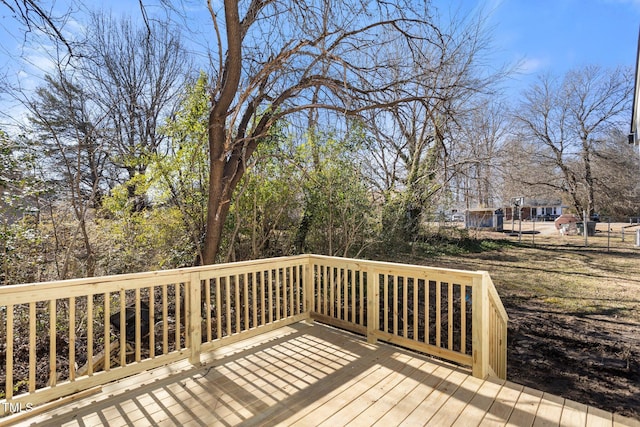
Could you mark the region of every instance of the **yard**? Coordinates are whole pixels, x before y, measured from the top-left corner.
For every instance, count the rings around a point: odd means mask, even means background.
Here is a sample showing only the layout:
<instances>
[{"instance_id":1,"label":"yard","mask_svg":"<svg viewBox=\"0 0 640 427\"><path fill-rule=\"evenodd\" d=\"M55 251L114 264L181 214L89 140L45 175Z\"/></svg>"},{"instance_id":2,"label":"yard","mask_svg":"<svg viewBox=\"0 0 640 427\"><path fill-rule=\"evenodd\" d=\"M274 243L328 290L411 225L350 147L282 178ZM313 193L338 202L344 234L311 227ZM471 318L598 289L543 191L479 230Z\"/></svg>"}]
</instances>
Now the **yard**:
<instances>
[{"instance_id":1,"label":"yard","mask_svg":"<svg viewBox=\"0 0 640 427\"><path fill-rule=\"evenodd\" d=\"M524 234L520 244L517 237L494 233L480 236L498 240L488 242L495 249L455 255L439 254L426 259L416 250L410 262L439 266L489 271L509 315L508 378L513 381L597 407L640 419L640 248L634 247L635 229L622 243L618 226L610 237L605 232L607 225L601 223L595 236L589 238L588 247L584 248L584 236L559 236L555 233Z\"/></svg>"}]
</instances>

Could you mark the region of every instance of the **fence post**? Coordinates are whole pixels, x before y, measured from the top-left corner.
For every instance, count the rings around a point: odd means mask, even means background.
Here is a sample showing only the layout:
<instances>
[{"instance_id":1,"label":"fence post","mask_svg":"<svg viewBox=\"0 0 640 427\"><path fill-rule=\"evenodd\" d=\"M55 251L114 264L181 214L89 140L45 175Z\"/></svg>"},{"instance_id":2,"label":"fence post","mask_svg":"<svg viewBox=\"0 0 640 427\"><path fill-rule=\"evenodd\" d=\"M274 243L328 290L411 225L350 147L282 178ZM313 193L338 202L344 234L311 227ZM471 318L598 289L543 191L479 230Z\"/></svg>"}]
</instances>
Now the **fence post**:
<instances>
[{"instance_id":1,"label":"fence post","mask_svg":"<svg viewBox=\"0 0 640 427\"><path fill-rule=\"evenodd\" d=\"M483 379L487 377L489 373L489 299L487 286L484 282L482 273L473 276L472 292L472 376Z\"/></svg>"},{"instance_id":2,"label":"fence post","mask_svg":"<svg viewBox=\"0 0 640 427\"><path fill-rule=\"evenodd\" d=\"M189 275L189 282L187 283L188 295L187 320L186 331L188 337L190 350L189 363L196 365L200 364L200 360L202 333L201 325L202 321L201 316L202 303L201 298L201 281L199 273L195 272Z\"/></svg>"},{"instance_id":3,"label":"fence post","mask_svg":"<svg viewBox=\"0 0 640 427\"><path fill-rule=\"evenodd\" d=\"M372 344L376 343L377 339L375 334L379 329L379 274L374 272L373 267L367 267L367 302L366 300L367 307L367 341Z\"/></svg>"}]
</instances>

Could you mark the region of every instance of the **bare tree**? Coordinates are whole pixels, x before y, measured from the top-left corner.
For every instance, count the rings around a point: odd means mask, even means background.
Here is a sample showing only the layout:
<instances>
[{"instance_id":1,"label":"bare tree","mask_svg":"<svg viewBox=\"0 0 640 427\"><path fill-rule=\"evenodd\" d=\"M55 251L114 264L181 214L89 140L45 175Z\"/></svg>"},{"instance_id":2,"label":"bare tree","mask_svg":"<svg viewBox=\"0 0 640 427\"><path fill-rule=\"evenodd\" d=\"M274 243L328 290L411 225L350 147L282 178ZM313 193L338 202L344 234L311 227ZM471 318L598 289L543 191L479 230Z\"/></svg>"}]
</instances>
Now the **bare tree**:
<instances>
[{"instance_id":1,"label":"bare tree","mask_svg":"<svg viewBox=\"0 0 640 427\"><path fill-rule=\"evenodd\" d=\"M452 159L451 155L463 151L457 146L470 143L461 136L465 123L465 118L473 113L479 95L492 92L495 85L505 73L505 69L486 74L481 62L489 45L488 33L484 30L482 16L478 15L470 21L455 20L446 27L441 25L438 40L420 43L421 58L415 63L417 77L410 82L400 81L396 88L400 91L409 91L416 94L416 99L375 112L369 123L373 124L375 146L372 151L372 170L378 174L374 179L387 200L400 198L399 217L403 218L406 234L415 235L423 213L433 205L433 197L448 187L448 181L455 177L456 166L450 162L463 162L461 158ZM476 164L482 159L476 158L472 160Z\"/></svg>"},{"instance_id":2,"label":"bare tree","mask_svg":"<svg viewBox=\"0 0 640 427\"><path fill-rule=\"evenodd\" d=\"M130 180L139 174L144 174L152 157L159 153L164 138L157 130L165 118L171 115L178 103L178 94L184 89L186 80L191 71L186 50L182 44L179 31L162 22L154 21L145 28L136 27L130 19L117 20L105 14L96 12L91 15L91 22L87 36L88 44L81 64L87 77L86 83L109 120L111 153L111 161L126 172L125 179ZM127 186L134 210L141 210L147 203L144 194L140 194L134 181L129 181Z\"/></svg>"},{"instance_id":3,"label":"bare tree","mask_svg":"<svg viewBox=\"0 0 640 427\"><path fill-rule=\"evenodd\" d=\"M638 156L637 149L632 145L628 144L627 133L620 130L614 130L607 138L603 140L603 144L595 154L592 160L593 168L592 168L598 202L598 210L602 217L611 217L619 219L636 216L640 213L640 182L637 177L640 170L640 156Z\"/></svg>"},{"instance_id":4,"label":"bare tree","mask_svg":"<svg viewBox=\"0 0 640 427\"><path fill-rule=\"evenodd\" d=\"M72 46L73 42L63 35L63 27L65 23L69 18L70 12L69 10L57 14L53 12L54 1L50 6L45 2L34 0L0 0L0 4L8 8L14 18L23 25L25 26L25 38L27 33L34 32L42 33L64 44L69 52L73 51Z\"/></svg>"},{"instance_id":5,"label":"bare tree","mask_svg":"<svg viewBox=\"0 0 640 427\"><path fill-rule=\"evenodd\" d=\"M85 260L86 270L85 275L94 276L96 261L88 224L88 212L98 204L104 189L103 174L108 155L104 147L104 136L101 131L102 120L106 117L98 115L88 95L74 82L70 74L59 68L56 76L46 76L47 85L38 89L34 100L26 103L31 114L30 119L40 139L53 179L57 180L68 195L66 199L70 204L78 224L75 234L80 234L84 252L80 257ZM62 264L58 268L58 276L62 279L67 279L71 257L74 252L74 236L65 250Z\"/></svg>"},{"instance_id":6,"label":"bare tree","mask_svg":"<svg viewBox=\"0 0 640 427\"><path fill-rule=\"evenodd\" d=\"M318 0L287 2L272 0L243 2L226 0L220 8L208 1L208 9L212 20L216 46L212 60L217 73L212 85L211 100L212 104L209 121L210 177L207 228L203 263L211 263L215 261L233 192L245 170L247 160L275 122L309 108L323 108L338 112L342 115L355 115L367 110L424 99L424 94L416 94L411 85L403 86L398 83L415 81L423 70L414 64L427 64L433 59L425 48L430 44L450 52L445 44L452 41L432 23L430 5L407 1L392 2L376 1L371 2ZM403 54L393 56L379 55L383 51L393 49ZM457 82L439 82L447 86ZM461 61L453 66L465 66Z\"/></svg>"},{"instance_id":7,"label":"bare tree","mask_svg":"<svg viewBox=\"0 0 640 427\"><path fill-rule=\"evenodd\" d=\"M504 104L487 98L479 100L471 112L460 120L461 126L455 137L459 142L451 148L449 160L450 189L454 205L468 209L478 207L492 207L500 202L503 185L502 163L505 138L508 131L506 108Z\"/></svg>"},{"instance_id":8,"label":"bare tree","mask_svg":"<svg viewBox=\"0 0 640 427\"><path fill-rule=\"evenodd\" d=\"M595 181L592 168L593 158L613 129L620 128L626 117L621 117L621 113L628 111L633 80L630 68L607 70L594 65L567 72L562 81L546 75L524 93L524 100L515 112L515 118L519 125L518 137L536 146L532 165L541 165L543 170L557 173L531 173L525 182L534 185L541 185L563 193L579 214L584 210L592 214L596 206L595 193Z\"/></svg>"}]
</instances>

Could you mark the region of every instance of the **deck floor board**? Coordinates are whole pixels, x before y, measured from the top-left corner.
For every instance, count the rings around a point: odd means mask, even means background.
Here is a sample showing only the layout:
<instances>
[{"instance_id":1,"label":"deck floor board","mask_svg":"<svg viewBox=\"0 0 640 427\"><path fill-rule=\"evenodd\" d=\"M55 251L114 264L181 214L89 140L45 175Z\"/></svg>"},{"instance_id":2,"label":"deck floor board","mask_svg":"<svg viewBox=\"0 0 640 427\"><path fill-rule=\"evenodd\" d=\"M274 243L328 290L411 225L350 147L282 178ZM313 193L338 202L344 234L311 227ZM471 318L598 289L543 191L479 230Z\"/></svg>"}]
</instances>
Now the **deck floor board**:
<instances>
[{"instance_id":1,"label":"deck floor board","mask_svg":"<svg viewBox=\"0 0 640 427\"><path fill-rule=\"evenodd\" d=\"M299 323L202 355L206 365L196 367L180 362L103 386L102 392L50 410L22 421L22 425L54 426L119 426L123 425L144 426L272 425L295 426L322 425L330 427L343 426L442 425L477 426L511 425L518 426L571 425L638 426L639 422L507 381L490 378L483 380L472 377L469 370L410 351L385 344L370 344L360 337L318 324Z\"/></svg>"}]
</instances>

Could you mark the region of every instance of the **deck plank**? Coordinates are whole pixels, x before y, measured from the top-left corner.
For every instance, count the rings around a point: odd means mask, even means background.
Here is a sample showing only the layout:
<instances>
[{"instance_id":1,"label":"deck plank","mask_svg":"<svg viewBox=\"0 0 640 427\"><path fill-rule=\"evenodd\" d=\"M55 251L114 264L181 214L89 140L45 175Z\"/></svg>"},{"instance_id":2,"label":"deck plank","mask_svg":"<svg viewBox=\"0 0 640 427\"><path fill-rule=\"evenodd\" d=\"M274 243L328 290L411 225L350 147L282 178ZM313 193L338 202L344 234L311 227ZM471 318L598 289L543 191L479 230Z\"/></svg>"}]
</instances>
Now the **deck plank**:
<instances>
[{"instance_id":1,"label":"deck plank","mask_svg":"<svg viewBox=\"0 0 640 427\"><path fill-rule=\"evenodd\" d=\"M613 426L613 419L612 414L606 411L590 406L589 406L587 410L587 427L596 427Z\"/></svg>"},{"instance_id":2,"label":"deck plank","mask_svg":"<svg viewBox=\"0 0 640 427\"><path fill-rule=\"evenodd\" d=\"M566 399L564 404L562 416L561 421L561 425L569 427L582 427L586 425L587 411L587 405L570 400Z\"/></svg>"},{"instance_id":3,"label":"deck plank","mask_svg":"<svg viewBox=\"0 0 640 427\"><path fill-rule=\"evenodd\" d=\"M454 370L445 381L441 382L436 389L425 398L399 425L404 426L413 426L422 424L431 419L434 414L439 411L442 407L459 388L468 375L460 370Z\"/></svg>"},{"instance_id":4,"label":"deck plank","mask_svg":"<svg viewBox=\"0 0 640 427\"><path fill-rule=\"evenodd\" d=\"M432 376L433 371L438 368L438 365L430 362L417 359L412 359L407 363L413 366L416 362L420 365L415 367L414 371L405 376L386 394L375 402L369 407L355 420L351 420L347 425L355 426L356 425L372 425L391 411L405 399L408 394L412 393L415 388L420 384L425 382L428 377Z\"/></svg>"},{"instance_id":5,"label":"deck plank","mask_svg":"<svg viewBox=\"0 0 640 427\"><path fill-rule=\"evenodd\" d=\"M300 323L215 350L203 356L206 365L195 367L183 361L105 385L100 393L88 396L24 420L22 424L43 426L122 425L145 426L269 425L384 426L397 425L476 426L513 425L517 426L550 425L638 426L640 422L506 381L490 378L482 380L469 376L470 370L383 343L371 344L357 336L320 325Z\"/></svg>"},{"instance_id":6,"label":"deck plank","mask_svg":"<svg viewBox=\"0 0 640 427\"><path fill-rule=\"evenodd\" d=\"M462 383L449 399L446 404L441 407L428 422L429 424L446 426L454 424L461 414L467 405L476 394L479 388L483 385L484 381L480 379L470 376L466 376Z\"/></svg>"},{"instance_id":7,"label":"deck plank","mask_svg":"<svg viewBox=\"0 0 640 427\"><path fill-rule=\"evenodd\" d=\"M453 426L460 427L474 427L479 425L486 413L487 413L497 397L505 381L490 377L484 381L482 385L477 391L466 407L462 410L464 416L459 417L453 424Z\"/></svg>"},{"instance_id":8,"label":"deck plank","mask_svg":"<svg viewBox=\"0 0 640 427\"><path fill-rule=\"evenodd\" d=\"M442 366L438 366L426 380L419 383L399 402L382 417L375 422L373 426L385 427L397 423L402 420L417 407L442 383L454 372L450 367Z\"/></svg>"},{"instance_id":9,"label":"deck plank","mask_svg":"<svg viewBox=\"0 0 640 427\"><path fill-rule=\"evenodd\" d=\"M524 388L523 386L506 381L489 410L485 415L480 424L482 426L504 426L508 421Z\"/></svg>"},{"instance_id":10,"label":"deck plank","mask_svg":"<svg viewBox=\"0 0 640 427\"><path fill-rule=\"evenodd\" d=\"M509 418L507 425L519 427L531 426L533 424L543 393L543 392L527 387L524 388L520 394L518 399Z\"/></svg>"},{"instance_id":11,"label":"deck plank","mask_svg":"<svg viewBox=\"0 0 640 427\"><path fill-rule=\"evenodd\" d=\"M540 402L533 425L535 427L548 427L560 425L563 410L564 402L563 398L546 393L544 393Z\"/></svg>"}]
</instances>

